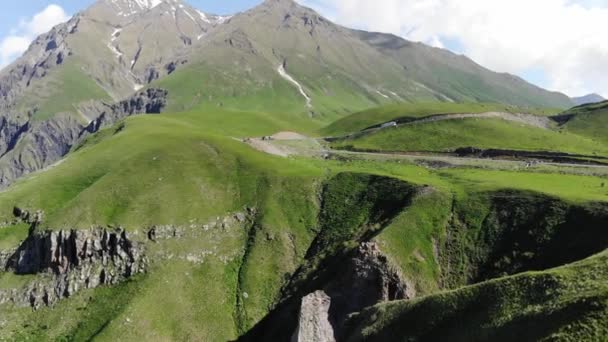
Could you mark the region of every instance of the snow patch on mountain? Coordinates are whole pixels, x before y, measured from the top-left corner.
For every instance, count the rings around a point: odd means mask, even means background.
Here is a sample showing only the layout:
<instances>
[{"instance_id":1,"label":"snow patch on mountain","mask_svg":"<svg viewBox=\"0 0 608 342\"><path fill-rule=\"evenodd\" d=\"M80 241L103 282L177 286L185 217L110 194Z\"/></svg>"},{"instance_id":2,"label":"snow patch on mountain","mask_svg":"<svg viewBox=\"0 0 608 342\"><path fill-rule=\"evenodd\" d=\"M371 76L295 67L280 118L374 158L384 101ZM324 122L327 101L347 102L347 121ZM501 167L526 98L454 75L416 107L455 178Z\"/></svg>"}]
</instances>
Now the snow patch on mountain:
<instances>
[{"instance_id":1,"label":"snow patch on mountain","mask_svg":"<svg viewBox=\"0 0 608 342\"><path fill-rule=\"evenodd\" d=\"M206 22L211 24L212 22L207 16L205 13L198 10L197 11L202 21Z\"/></svg>"},{"instance_id":2,"label":"snow patch on mountain","mask_svg":"<svg viewBox=\"0 0 608 342\"><path fill-rule=\"evenodd\" d=\"M304 89L301 84L285 71L284 63L281 64L280 64L277 70L280 76L291 83L295 85L301 94L306 100L306 105L308 108L312 108L312 100L304 90Z\"/></svg>"},{"instance_id":3,"label":"snow patch on mountain","mask_svg":"<svg viewBox=\"0 0 608 342\"><path fill-rule=\"evenodd\" d=\"M383 97L387 99L389 99L391 98L387 95L383 93L379 90L376 90L377 93Z\"/></svg>"},{"instance_id":4,"label":"snow patch on mountain","mask_svg":"<svg viewBox=\"0 0 608 342\"><path fill-rule=\"evenodd\" d=\"M218 24L222 24L227 21L233 17L232 15L228 16L221 16L217 17L216 23Z\"/></svg>"},{"instance_id":5,"label":"snow patch on mountain","mask_svg":"<svg viewBox=\"0 0 608 342\"><path fill-rule=\"evenodd\" d=\"M110 0L110 3L118 10L117 15L124 17L128 17L151 9L156 7L163 3L177 3L179 0Z\"/></svg>"},{"instance_id":6,"label":"snow patch on mountain","mask_svg":"<svg viewBox=\"0 0 608 342\"><path fill-rule=\"evenodd\" d=\"M122 30L121 28L116 28L113 32L111 36L110 42L107 45L108 47L116 56L120 60L123 55L123 54L114 44L114 43L120 34Z\"/></svg>"}]
</instances>

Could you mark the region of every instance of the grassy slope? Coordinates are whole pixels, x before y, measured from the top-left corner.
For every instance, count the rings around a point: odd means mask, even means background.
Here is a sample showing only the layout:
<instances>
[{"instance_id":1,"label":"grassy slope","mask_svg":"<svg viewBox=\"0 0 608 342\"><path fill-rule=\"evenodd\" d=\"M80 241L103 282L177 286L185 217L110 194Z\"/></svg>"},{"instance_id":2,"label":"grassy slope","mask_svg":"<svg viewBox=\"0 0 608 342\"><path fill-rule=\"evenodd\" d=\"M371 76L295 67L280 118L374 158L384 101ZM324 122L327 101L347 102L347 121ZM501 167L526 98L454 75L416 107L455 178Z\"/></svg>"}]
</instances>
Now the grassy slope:
<instances>
[{"instance_id":1,"label":"grassy slope","mask_svg":"<svg viewBox=\"0 0 608 342\"><path fill-rule=\"evenodd\" d=\"M403 212L375 238L383 252L389 256L393 265L398 267L404 277L409 280L417 295L424 295L437 292L440 288L441 273L436 254L436 247L443 241L445 228L449 222L452 197L447 193L436 191L431 191L415 198L413 204Z\"/></svg>"},{"instance_id":2,"label":"grassy slope","mask_svg":"<svg viewBox=\"0 0 608 342\"><path fill-rule=\"evenodd\" d=\"M14 205L32 209L43 208L46 212L46 223L52 228L69 227L85 228L92 224L121 224L133 229L155 224L187 225L192 219L202 221L253 205L260 211L254 230L231 236L217 243L233 253L228 264L219 257L210 259L200 266L174 261L156 265L147 276L135 281L128 301L119 299L124 287L89 291L75 299L62 302L59 310L45 309L37 313L23 310L2 309L3 314L10 315L10 333L31 334L40 338L58 336L92 336L101 331L99 338L111 340L117 336L143 337L153 339L206 339L213 336L231 340L262 318L276 301L280 288L301 262L314 237L319 204L317 191L323 179L344 171L364 172L395 177L420 185L429 184L437 189L437 193L419 199L378 237L392 259L402 264L410 277L419 279L416 285L420 293L433 293L437 288L437 270L433 268L429 239L437 238L437 228L446 218L445 206L449 201L451 192L464 193L474 191L469 182L480 182L480 189L519 188L540 191L576 201L608 200L608 195L599 178L569 175L568 182L561 182L563 175L477 171L458 169L441 174L415 165L392 163L326 161L303 159L282 159L257 152L227 136L247 136L268 134L295 127L262 114L210 111L212 112L134 117L93 137L62 163L47 171L31 175L0 195L0 218L9 219ZM24 235L24 230L16 227L5 230L1 240L3 246L15 245ZM213 248L206 238L198 241L174 243L175 251ZM409 242L395 239L411 231L420 233ZM1 282L13 283L21 281L4 275ZM409 265L422 262L420 256L430 262L410 269ZM158 293L173 293L166 298L159 299ZM102 303L115 296L118 300ZM66 323L56 324L61 317Z\"/></svg>"},{"instance_id":3,"label":"grassy slope","mask_svg":"<svg viewBox=\"0 0 608 342\"><path fill-rule=\"evenodd\" d=\"M585 154L608 155L608 146L590 139L575 135L570 133L547 130L499 119L465 119L461 120L450 120L407 125L391 129L386 129L365 135L359 138L343 140L335 143L335 147L365 150L394 151L428 151L445 152L452 151L460 147L468 147L524 150L565 152L579 154Z\"/></svg>"},{"instance_id":4,"label":"grassy slope","mask_svg":"<svg viewBox=\"0 0 608 342\"><path fill-rule=\"evenodd\" d=\"M346 173L332 178L325 188L329 195L324 197L320 220L321 231L308 255L306 262L286 288L287 294L297 296L294 300L290 300L246 336L245 340L287 340L295 328L294 320L287 317L296 317L300 297L331 283L333 276L339 276L344 261L342 257L371 231L382 230L375 238L393 266L400 268L408 284L421 296L437 293L441 289L459 287L489 274L511 274L532 269L544 269L582 258L604 249L608 240L604 225L608 213L606 204L576 204L533 193L514 191L508 192L456 193L454 199L450 194L434 191L430 188L418 187L412 203L386 226L376 222L368 209L374 202L374 193L383 187L377 188L364 175ZM393 191L389 194L383 194L381 198L388 200L397 196L407 195L408 191ZM330 220L324 222L326 209L333 213ZM395 183L390 189L400 187Z\"/></svg>"},{"instance_id":5,"label":"grassy slope","mask_svg":"<svg viewBox=\"0 0 608 342\"><path fill-rule=\"evenodd\" d=\"M48 224L54 227L74 226L85 227L91 224L106 224L119 223L130 227L154 224L184 224L193 218L204 218L220 215L255 203L255 194L243 190L263 178L267 170L280 174L292 172L306 174L310 168L303 163L293 163L293 169L287 166L273 167L271 164L281 162L278 158L249 153L248 147L228 137L219 136L230 113L220 112L210 118L209 123L218 125L218 130L204 129L207 121L195 114L139 117L133 117L121 125L103 132L75 152L62 164L49 170L43 174L36 174L22 181L11 191L5 194L0 201L4 207L9 208L11 203L19 203L22 207L46 208ZM235 135L259 135L271 133L281 125L267 121L265 126L248 124L230 125ZM32 192L45 188L43 193L32 196ZM263 168L258 172L250 172L258 168ZM8 218L9 212L1 216Z\"/></svg>"},{"instance_id":6,"label":"grassy slope","mask_svg":"<svg viewBox=\"0 0 608 342\"><path fill-rule=\"evenodd\" d=\"M478 113L496 111L515 113L520 112L531 113L541 115L546 115L555 114L558 110L544 109L521 109L517 107L508 105L487 103L452 103L433 102L429 103L404 103L388 105L370 109L360 112L355 113L336 121L321 130L322 134L332 136L339 136L360 131L366 128L395 119L408 117L415 118L420 118L435 114L466 113Z\"/></svg>"},{"instance_id":7,"label":"grassy slope","mask_svg":"<svg viewBox=\"0 0 608 342\"><path fill-rule=\"evenodd\" d=\"M215 241L214 235L191 242L182 241L172 247L177 252L222 249L226 251L198 266L178 261L157 265L146 278L137 281L139 290L128 303L115 303L125 308L113 313L87 302L79 304L77 300L61 305L82 307L90 316L112 315L112 320L96 326L104 331L98 338L112 340L119 336L137 336L155 339L236 339L245 319L236 314L237 290L251 292L251 319L257 319L274 300L282 279L259 279L259 275L273 277L278 268L291 273L310 240L308 229L315 212L314 179L321 176L320 171L304 163L282 160L252 151L245 145L230 138L214 135L214 129L205 129L206 121L199 116L185 114L178 117L156 116L130 118L126 123L101 133L70 156L65 162L46 172L34 175L4 194L5 217L10 216L8 203L19 203L24 207L46 208L48 225L54 228L69 227L85 228L91 224L120 224L133 229L161 223L188 226L192 219L200 222L235 211L242 211L245 205L258 208L262 214L256 223L270 231L283 231L287 226L298 239L300 253L295 253L290 245L282 249L255 244L262 252L270 250L282 256L284 251L293 252L293 260L272 259L266 264L252 250L248 259L242 259L248 239L247 231ZM50 337L65 334L91 334L77 327L55 326L47 331L19 325L33 317L24 310L8 310L14 317L14 329ZM240 134L267 134L272 132L254 125L243 125ZM40 322L56 320L59 311L45 310L35 318ZM256 267L251 274L238 274L243 260ZM288 197L293 207L280 199L282 189L292 189ZM15 241L19 236L7 233L2 242ZM174 293L174 296L158 297L158 293ZM69 324L79 321L75 316L69 316ZM266 286L267 297L257 290ZM301 205L309 205L309 213L302 209ZM268 260L268 254L261 254L262 258Z\"/></svg>"},{"instance_id":8,"label":"grassy slope","mask_svg":"<svg viewBox=\"0 0 608 342\"><path fill-rule=\"evenodd\" d=\"M421 43L406 42L397 37L378 33L361 32L360 34L368 43L379 48L382 52L395 58L403 66L407 75L417 81L419 87L430 88L458 102L491 102L517 104L525 106L547 106L563 108L571 105L571 100L563 94L557 93L552 93L528 83L519 77L508 74L492 72L475 63L465 56L454 54L447 50L427 46Z\"/></svg>"},{"instance_id":9,"label":"grassy slope","mask_svg":"<svg viewBox=\"0 0 608 342\"><path fill-rule=\"evenodd\" d=\"M567 266L542 272L532 272L494 280L476 285L407 302L396 302L379 305L366 310L351 321L352 327L351 341L401 341L405 340L428 341L448 339L452 341L511 341L515 339L526 340L561 341L602 340L608 333L608 288L604 280L608 275L607 261L608 256L605 252L586 260Z\"/></svg>"},{"instance_id":10,"label":"grassy slope","mask_svg":"<svg viewBox=\"0 0 608 342\"><path fill-rule=\"evenodd\" d=\"M596 104L588 105L577 107L565 112L567 114L576 114L573 119L566 123L565 128L566 131L571 132L594 139L595 140L604 143L608 143L608 136L606 133L608 129L608 101Z\"/></svg>"},{"instance_id":11,"label":"grassy slope","mask_svg":"<svg viewBox=\"0 0 608 342\"><path fill-rule=\"evenodd\" d=\"M47 119L60 112L77 112L74 106L80 102L93 99L108 100L110 96L87 75L79 68L78 62L71 61L51 71L44 82L34 84L23 97L17 108L28 109L34 107L39 108L35 115L35 119L40 120Z\"/></svg>"}]
</instances>

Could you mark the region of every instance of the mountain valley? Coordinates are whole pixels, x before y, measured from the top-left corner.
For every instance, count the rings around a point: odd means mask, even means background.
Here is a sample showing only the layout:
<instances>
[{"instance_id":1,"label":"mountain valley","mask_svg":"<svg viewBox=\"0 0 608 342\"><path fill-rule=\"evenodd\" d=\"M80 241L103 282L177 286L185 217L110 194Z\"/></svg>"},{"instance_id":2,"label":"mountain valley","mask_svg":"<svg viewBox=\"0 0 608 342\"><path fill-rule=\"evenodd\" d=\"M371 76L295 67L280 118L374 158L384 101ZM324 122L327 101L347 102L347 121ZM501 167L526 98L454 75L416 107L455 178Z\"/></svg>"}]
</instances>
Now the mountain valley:
<instances>
[{"instance_id":1,"label":"mountain valley","mask_svg":"<svg viewBox=\"0 0 608 342\"><path fill-rule=\"evenodd\" d=\"M266 0L250 10L228 16L205 13L180 0L100 0L36 39L22 57L0 71L0 340L123 341L512 341L600 341L608 335L608 152L606 102L576 104L567 95L539 88L514 75L492 72L465 56L384 33L367 32L343 27L292 0Z\"/></svg>"}]
</instances>

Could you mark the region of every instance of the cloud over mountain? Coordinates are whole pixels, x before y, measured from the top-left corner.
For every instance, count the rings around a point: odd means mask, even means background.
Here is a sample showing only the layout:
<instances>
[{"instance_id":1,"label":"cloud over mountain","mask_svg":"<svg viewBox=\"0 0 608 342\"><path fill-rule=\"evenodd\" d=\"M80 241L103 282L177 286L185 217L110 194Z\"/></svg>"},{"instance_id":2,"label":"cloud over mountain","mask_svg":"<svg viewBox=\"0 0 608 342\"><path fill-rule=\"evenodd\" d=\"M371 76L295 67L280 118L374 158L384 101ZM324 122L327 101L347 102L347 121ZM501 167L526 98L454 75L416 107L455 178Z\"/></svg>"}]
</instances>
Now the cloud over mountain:
<instances>
[{"instance_id":1,"label":"cloud over mountain","mask_svg":"<svg viewBox=\"0 0 608 342\"><path fill-rule=\"evenodd\" d=\"M543 86L575 95L598 92L608 96L608 80L603 76L608 70L608 46L602 43L608 31L608 8L605 1L537 0L533 1L519 0L508 1L486 0L377 0L372 2L365 0L306 0L306 4L330 13L333 18L342 24L397 34L409 39L420 41L436 46L458 45L459 50L483 65L496 70L526 75L534 71L540 71L543 76Z\"/></svg>"},{"instance_id":2,"label":"cloud over mountain","mask_svg":"<svg viewBox=\"0 0 608 342\"><path fill-rule=\"evenodd\" d=\"M50 30L54 26L69 19L69 17L63 9L63 8L55 4L50 4L44 9L30 18L22 20L17 27L12 30L10 35L0 41L0 68L4 67L27 50L28 46L35 37Z\"/></svg>"}]
</instances>

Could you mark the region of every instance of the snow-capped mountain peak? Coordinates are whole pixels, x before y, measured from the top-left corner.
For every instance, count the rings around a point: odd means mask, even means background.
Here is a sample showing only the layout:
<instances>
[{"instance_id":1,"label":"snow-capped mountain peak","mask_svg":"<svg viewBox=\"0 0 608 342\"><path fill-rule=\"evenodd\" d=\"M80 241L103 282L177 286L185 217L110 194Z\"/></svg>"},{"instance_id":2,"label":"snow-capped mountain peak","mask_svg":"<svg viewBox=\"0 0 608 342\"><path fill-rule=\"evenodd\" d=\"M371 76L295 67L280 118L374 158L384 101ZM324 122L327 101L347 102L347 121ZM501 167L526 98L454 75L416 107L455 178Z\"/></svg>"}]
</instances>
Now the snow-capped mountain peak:
<instances>
[{"instance_id":1,"label":"snow-capped mountain peak","mask_svg":"<svg viewBox=\"0 0 608 342\"><path fill-rule=\"evenodd\" d=\"M179 0L103 0L114 9L119 16L129 16L137 14L146 11L150 10L164 3L175 5L181 4Z\"/></svg>"}]
</instances>

